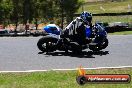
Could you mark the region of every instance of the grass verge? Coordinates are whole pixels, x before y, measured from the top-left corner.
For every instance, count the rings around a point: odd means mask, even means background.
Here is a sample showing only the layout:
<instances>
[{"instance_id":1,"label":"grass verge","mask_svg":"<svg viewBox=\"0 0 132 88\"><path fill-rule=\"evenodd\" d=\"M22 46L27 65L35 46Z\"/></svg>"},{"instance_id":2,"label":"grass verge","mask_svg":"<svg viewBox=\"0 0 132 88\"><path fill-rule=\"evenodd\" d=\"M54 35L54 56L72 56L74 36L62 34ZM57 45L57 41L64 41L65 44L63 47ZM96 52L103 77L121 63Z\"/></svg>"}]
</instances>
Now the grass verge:
<instances>
[{"instance_id":1,"label":"grass verge","mask_svg":"<svg viewBox=\"0 0 132 88\"><path fill-rule=\"evenodd\" d=\"M120 32L108 33L110 35L132 35L132 31L124 31Z\"/></svg>"},{"instance_id":2,"label":"grass verge","mask_svg":"<svg viewBox=\"0 0 132 88\"><path fill-rule=\"evenodd\" d=\"M93 16L93 22L94 22L98 21L111 23L112 22L117 22L130 23L132 22L132 15L126 15L124 16Z\"/></svg>"},{"instance_id":3,"label":"grass verge","mask_svg":"<svg viewBox=\"0 0 132 88\"><path fill-rule=\"evenodd\" d=\"M46 72L42 72L26 73L0 73L0 88L98 88L96 87L101 88L132 88L132 83L126 84L86 84L82 86L78 85L76 81L77 71L50 71ZM130 74L132 77L132 68L124 68L120 69L105 69L91 70L87 70L87 74Z\"/></svg>"},{"instance_id":4,"label":"grass verge","mask_svg":"<svg viewBox=\"0 0 132 88\"><path fill-rule=\"evenodd\" d=\"M131 13L132 9L130 8L132 4L132 1L130 0L123 0L120 2L111 2L111 0L108 1L106 0L106 2L96 2L96 1L91 3L86 1L88 3L84 5L83 6L84 10L87 11L91 12L92 13L112 13L110 12L114 13L117 13L130 11ZM80 12L78 13L82 12L82 7L81 7L78 12Z\"/></svg>"},{"instance_id":5,"label":"grass verge","mask_svg":"<svg viewBox=\"0 0 132 88\"><path fill-rule=\"evenodd\" d=\"M88 0L85 0L86 3L87 1L87 3L80 7L78 11L79 15L83 10L86 11L93 13L91 14L102 13L113 13L128 12L132 12L132 0L121 0L123 1L119 0L122 2L110 2L113 0L105 0L105 2L96 2L99 0L94 0L94 2L88 2ZM131 23L132 21L132 15L127 15L123 16L119 15L121 16L111 16L107 15L109 16L93 16L93 22L99 21L111 23L109 22L126 22ZM93 0L89 0L91 1Z\"/></svg>"}]
</instances>

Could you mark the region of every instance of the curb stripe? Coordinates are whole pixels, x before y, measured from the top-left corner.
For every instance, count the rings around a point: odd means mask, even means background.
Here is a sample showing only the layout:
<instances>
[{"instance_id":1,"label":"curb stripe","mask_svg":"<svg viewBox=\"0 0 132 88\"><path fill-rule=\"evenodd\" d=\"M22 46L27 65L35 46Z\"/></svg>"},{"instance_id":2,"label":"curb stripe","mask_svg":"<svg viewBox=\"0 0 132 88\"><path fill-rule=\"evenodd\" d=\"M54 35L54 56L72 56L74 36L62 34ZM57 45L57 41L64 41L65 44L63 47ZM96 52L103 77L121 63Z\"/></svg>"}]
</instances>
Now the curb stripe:
<instances>
[{"instance_id":1,"label":"curb stripe","mask_svg":"<svg viewBox=\"0 0 132 88\"><path fill-rule=\"evenodd\" d=\"M78 70L78 68L73 68L75 69L58 69L44 70L32 70L18 71L0 71L0 73L27 73L30 72L28 73L33 72L40 72L53 71L71 71ZM116 67L103 67L89 68L82 68L86 70L90 70L103 69L114 69L127 68L132 68L132 66L120 66Z\"/></svg>"}]
</instances>

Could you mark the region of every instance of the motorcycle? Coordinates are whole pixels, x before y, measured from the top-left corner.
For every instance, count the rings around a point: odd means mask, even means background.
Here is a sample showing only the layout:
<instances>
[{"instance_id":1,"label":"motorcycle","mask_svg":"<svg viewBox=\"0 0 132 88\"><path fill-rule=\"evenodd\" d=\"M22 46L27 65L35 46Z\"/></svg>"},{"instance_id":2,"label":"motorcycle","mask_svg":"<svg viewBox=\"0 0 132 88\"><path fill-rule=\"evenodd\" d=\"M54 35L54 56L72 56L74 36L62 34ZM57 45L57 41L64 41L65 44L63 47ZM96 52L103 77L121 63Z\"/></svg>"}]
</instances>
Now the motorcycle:
<instances>
[{"instance_id":1,"label":"motorcycle","mask_svg":"<svg viewBox=\"0 0 132 88\"><path fill-rule=\"evenodd\" d=\"M90 44L89 45L89 49L93 51L99 51L106 48L107 47L109 42L108 41L107 37L107 33L104 27L102 27L99 23L95 23L95 27L94 25L92 33L94 35L93 40L92 42L97 44L94 45ZM86 31L87 31L87 30L86 29Z\"/></svg>"},{"instance_id":2,"label":"motorcycle","mask_svg":"<svg viewBox=\"0 0 132 88\"><path fill-rule=\"evenodd\" d=\"M82 50L87 49L89 48L90 50L95 51L99 51L106 48L108 45L107 33L106 31L100 24L96 23L95 24L92 28L93 29L91 29L87 27L86 28L86 36L90 41L90 42L80 45L78 42L72 41L69 39L64 37L61 30L59 31L55 30L57 29L45 30L45 31L49 34L39 39L37 43L38 49L42 51L43 52L53 52L57 50L68 52L68 50L69 50L76 53L82 52Z\"/></svg>"}]
</instances>

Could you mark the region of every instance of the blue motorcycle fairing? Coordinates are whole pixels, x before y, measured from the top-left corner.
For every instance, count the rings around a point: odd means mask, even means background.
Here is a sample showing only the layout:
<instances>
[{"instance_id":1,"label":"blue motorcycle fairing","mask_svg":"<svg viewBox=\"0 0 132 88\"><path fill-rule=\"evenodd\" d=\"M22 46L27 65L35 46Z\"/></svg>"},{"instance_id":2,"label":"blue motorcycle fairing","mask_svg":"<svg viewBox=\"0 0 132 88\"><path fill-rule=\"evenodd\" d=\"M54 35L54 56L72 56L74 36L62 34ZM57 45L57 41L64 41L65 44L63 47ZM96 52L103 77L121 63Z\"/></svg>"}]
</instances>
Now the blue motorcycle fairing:
<instances>
[{"instance_id":1,"label":"blue motorcycle fairing","mask_svg":"<svg viewBox=\"0 0 132 88\"><path fill-rule=\"evenodd\" d=\"M94 42L100 44L101 44L103 39L107 37L107 32L105 31L100 31L102 32L97 32L97 34L99 37L100 38L96 38Z\"/></svg>"},{"instance_id":2,"label":"blue motorcycle fairing","mask_svg":"<svg viewBox=\"0 0 132 88\"><path fill-rule=\"evenodd\" d=\"M107 36L107 32L105 31L101 31L103 32L98 32L97 35L100 35L106 37Z\"/></svg>"},{"instance_id":3,"label":"blue motorcycle fairing","mask_svg":"<svg viewBox=\"0 0 132 88\"><path fill-rule=\"evenodd\" d=\"M90 26L89 29L87 26L86 28L86 37L90 38L90 37L92 33L91 28L90 30Z\"/></svg>"},{"instance_id":4,"label":"blue motorcycle fairing","mask_svg":"<svg viewBox=\"0 0 132 88\"><path fill-rule=\"evenodd\" d=\"M96 34L96 35L99 37L95 38L94 43L98 43L98 44L102 43L102 40L107 37L107 33L104 28L100 25L99 24L95 24L95 30L97 31ZM92 30L90 28L86 28L86 37L90 38L91 34L92 34Z\"/></svg>"},{"instance_id":5,"label":"blue motorcycle fairing","mask_svg":"<svg viewBox=\"0 0 132 88\"><path fill-rule=\"evenodd\" d=\"M58 31L56 27L50 26L45 26L44 29L45 32L54 34L59 35L60 35L60 31Z\"/></svg>"}]
</instances>

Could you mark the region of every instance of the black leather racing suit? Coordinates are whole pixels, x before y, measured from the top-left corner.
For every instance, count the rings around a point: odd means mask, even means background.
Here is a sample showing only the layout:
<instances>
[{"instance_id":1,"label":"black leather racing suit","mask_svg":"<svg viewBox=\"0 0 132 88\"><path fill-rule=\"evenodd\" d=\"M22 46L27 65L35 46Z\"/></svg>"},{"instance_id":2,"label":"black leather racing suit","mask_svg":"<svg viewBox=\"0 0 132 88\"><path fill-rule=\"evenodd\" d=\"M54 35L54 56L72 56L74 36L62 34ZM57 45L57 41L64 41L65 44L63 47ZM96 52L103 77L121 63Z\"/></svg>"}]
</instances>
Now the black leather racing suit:
<instances>
[{"instance_id":1,"label":"black leather racing suit","mask_svg":"<svg viewBox=\"0 0 132 88\"><path fill-rule=\"evenodd\" d=\"M79 43L81 45L86 43L86 34L85 29L87 25L88 27L88 24L83 21L82 18L78 17L70 23L64 30L64 32L63 32L65 37L69 38L71 41Z\"/></svg>"}]
</instances>

